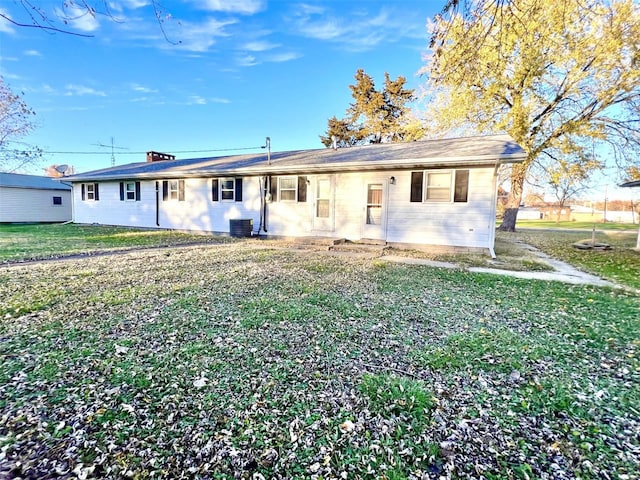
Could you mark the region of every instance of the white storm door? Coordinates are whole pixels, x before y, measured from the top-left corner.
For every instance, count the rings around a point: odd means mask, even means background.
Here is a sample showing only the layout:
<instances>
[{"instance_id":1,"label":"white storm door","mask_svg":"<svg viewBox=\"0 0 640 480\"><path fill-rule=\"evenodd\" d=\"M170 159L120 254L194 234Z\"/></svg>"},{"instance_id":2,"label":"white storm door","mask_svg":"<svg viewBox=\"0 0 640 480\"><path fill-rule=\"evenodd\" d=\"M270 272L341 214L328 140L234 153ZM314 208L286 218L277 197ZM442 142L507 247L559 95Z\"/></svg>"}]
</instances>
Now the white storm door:
<instances>
[{"instance_id":1,"label":"white storm door","mask_svg":"<svg viewBox=\"0 0 640 480\"><path fill-rule=\"evenodd\" d=\"M315 196L314 201L314 220L313 222L314 230L325 231L334 231L334 199L333 182L331 177L321 177L316 180Z\"/></svg>"},{"instance_id":2,"label":"white storm door","mask_svg":"<svg viewBox=\"0 0 640 480\"><path fill-rule=\"evenodd\" d=\"M369 181L365 182L365 201L364 216L363 233L362 238L369 239L386 240L386 204L387 182L381 179L379 180Z\"/></svg>"}]
</instances>

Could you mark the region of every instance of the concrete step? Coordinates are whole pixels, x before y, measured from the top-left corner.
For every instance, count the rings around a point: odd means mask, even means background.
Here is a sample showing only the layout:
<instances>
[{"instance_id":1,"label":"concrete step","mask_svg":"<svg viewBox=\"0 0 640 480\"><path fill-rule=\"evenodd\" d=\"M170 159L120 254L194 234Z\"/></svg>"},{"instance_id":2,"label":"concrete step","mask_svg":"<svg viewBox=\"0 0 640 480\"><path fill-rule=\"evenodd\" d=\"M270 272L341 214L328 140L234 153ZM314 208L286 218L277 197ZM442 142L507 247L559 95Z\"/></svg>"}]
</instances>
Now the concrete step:
<instances>
[{"instance_id":1,"label":"concrete step","mask_svg":"<svg viewBox=\"0 0 640 480\"><path fill-rule=\"evenodd\" d=\"M337 245L343 244L347 242L345 238L322 237L299 237L294 240L294 244L298 246L310 246L331 247Z\"/></svg>"},{"instance_id":2,"label":"concrete step","mask_svg":"<svg viewBox=\"0 0 640 480\"><path fill-rule=\"evenodd\" d=\"M389 248L386 244L373 244L357 242L350 242L336 245L329 247L329 250L336 252L361 253L365 253L375 255L382 255L385 250Z\"/></svg>"}]
</instances>

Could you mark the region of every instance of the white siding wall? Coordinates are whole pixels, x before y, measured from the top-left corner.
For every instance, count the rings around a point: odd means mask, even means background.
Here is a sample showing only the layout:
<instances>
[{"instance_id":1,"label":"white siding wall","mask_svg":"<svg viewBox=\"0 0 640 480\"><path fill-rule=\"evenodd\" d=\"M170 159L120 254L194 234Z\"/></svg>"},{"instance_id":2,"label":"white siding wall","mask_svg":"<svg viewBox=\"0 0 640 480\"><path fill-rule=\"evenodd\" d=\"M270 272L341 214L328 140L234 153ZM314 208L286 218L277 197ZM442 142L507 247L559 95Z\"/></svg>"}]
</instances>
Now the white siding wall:
<instances>
[{"instance_id":1,"label":"white siding wall","mask_svg":"<svg viewBox=\"0 0 640 480\"><path fill-rule=\"evenodd\" d=\"M119 182L99 182L99 201L81 200L81 184L74 184L74 223L100 223L98 224L219 232L229 232L229 219L254 219L255 230L258 226L260 201L258 178L248 177L243 179L243 202L223 201L213 202L211 198L211 179L185 179L185 190L184 201L162 199L162 180L159 180L159 225L156 225L156 181L140 181L140 201L121 201Z\"/></svg>"},{"instance_id":2,"label":"white siding wall","mask_svg":"<svg viewBox=\"0 0 640 480\"><path fill-rule=\"evenodd\" d=\"M62 222L71 220L72 215L71 204L71 192L63 190L53 190L26 188L0 187L0 222ZM53 196L62 197L62 205L53 205Z\"/></svg>"},{"instance_id":3,"label":"white siding wall","mask_svg":"<svg viewBox=\"0 0 640 480\"><path fill-rule=\"evenodd\" d=\"M339 237L355 240L362 238L365 219L366 184L370 182L386 183L386 238L387 242L459 246L466 247L492 247L492 231L495 227L494 208L495 202L495 182L492 168L470 168L469 176L468 201L459 203L447 202L410 202L411 171L350 173L332 175L334 188L333 221L331 229L323 230L315 228L314 221L316 176L309 176L310 183L307 193L307 203L293 203L275 202L269 205L270 219L269 233L279 235L303 236L307 235ZM389 185L390 176L395 176L395 185Z\"/></svg>"},{"instance_id":4,"label":"white siding wall","mask_svg":"<svg viewBox=\"0 0 640 480\"><path fill-rule=\"evenodd\" d=\"M363 237L367 181L385 183L386 227L382 235L388 242L477 247L492 247L494 227L495 181L492 168L472 168L469 175L468 201L459 203L447 202L410 202L411 171L348 173L322 176L331 179L333 188L332 217L329 228L319 228L314 219L317 176L308 175L307 202L291 202L277 201L267 204L267 234L285 236L328 236L357 240ZM163 228L218 232L229 232L229 219L254 219L254 232L258 230L260 214L260 194L259 177L243 177L243 202L223 201L213 202L211 196L211 179L185 179L185 200L162 201L162 182L159 180L160 198L159 228ZM119 182L99 183L99 201L82 201L80 184L74 184L74 221L78 223L95 223L156 228L156 181L141 181L141 201L120 201ZM391 176L395 177L395 185L388 184Z\"/></svg>"},{"instance_id":5,"label":"white siding wall","mask_svg":"<svg viewBox=\"0 0 640 480\"><path fill-rule=\"evenodd\" d=\"M410 202L410 190L411 172L402 172L396 175L396 184L389 187L388 242L399 242L470 247L493 247L491 233L495 228L495 219L493 215L495 200L495 180L493 176L493 168L470 169L469 175L468 202L452 203L448 202L440 203L429 202L417 203Z\"/></svg>"}]
</instances>

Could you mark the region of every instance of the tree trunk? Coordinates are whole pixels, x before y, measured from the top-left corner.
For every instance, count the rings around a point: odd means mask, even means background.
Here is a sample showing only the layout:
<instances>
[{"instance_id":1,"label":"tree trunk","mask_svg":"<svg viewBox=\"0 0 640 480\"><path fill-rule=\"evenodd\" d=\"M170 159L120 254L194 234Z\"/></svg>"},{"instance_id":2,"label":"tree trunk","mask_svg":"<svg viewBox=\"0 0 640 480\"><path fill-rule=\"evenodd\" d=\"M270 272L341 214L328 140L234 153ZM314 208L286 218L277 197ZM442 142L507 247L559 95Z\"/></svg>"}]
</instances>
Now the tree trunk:
<instances>
[{"instance_id":1,"label":"tree trunk","mask_svg":"<svg viewBox=\"0 0 640 480\"><path fill-rule=\"evenodd\" d=\"M497 228L501 231L515 232L515 228L519 207L522 200L523 187L527 169L526 165L520 164L512 166L511 181L511 190L508 198L506 207L501 225Z\"/></svg>"}]
</instances>

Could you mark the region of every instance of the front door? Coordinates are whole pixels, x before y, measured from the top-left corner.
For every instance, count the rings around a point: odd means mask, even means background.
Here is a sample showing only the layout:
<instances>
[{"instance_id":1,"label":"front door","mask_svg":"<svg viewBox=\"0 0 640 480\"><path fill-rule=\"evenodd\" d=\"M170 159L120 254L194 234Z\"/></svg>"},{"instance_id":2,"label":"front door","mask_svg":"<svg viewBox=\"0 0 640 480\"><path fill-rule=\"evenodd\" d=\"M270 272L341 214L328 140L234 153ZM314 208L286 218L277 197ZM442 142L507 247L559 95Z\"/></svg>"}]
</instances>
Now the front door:
<instances>
[{"instance_id":1,"label":"front door","mask_svg":"<svg viewBox=\"0 0 640 480\"><path fill-rule=\"evenodd\" d=\"M323 231L334 231L334 216L333 193L333 183L331 177L322 177L317 179L316 183L314 207L314 219L313 226L314 230Z\"/></svg>"},{"instance_id":2,"label":"front door","mask_svg":"<svg viewBox=\"0 0 640 480\"><path fill-rule=\"evenodd\" d=\"M376 181L369 181L365 183L365 210L363 232L362 238L369 239L386 240L386 210L385 206L386 196L386 182L381 179Z\"/></svg>"}]
</instances>

